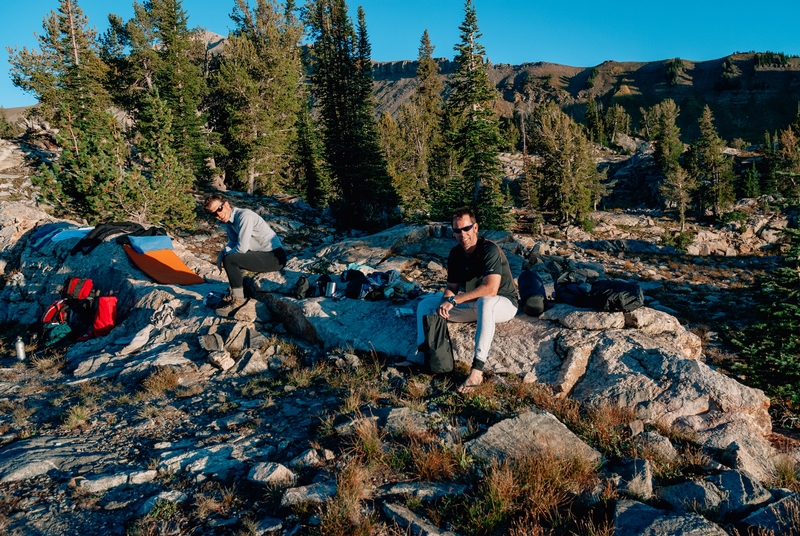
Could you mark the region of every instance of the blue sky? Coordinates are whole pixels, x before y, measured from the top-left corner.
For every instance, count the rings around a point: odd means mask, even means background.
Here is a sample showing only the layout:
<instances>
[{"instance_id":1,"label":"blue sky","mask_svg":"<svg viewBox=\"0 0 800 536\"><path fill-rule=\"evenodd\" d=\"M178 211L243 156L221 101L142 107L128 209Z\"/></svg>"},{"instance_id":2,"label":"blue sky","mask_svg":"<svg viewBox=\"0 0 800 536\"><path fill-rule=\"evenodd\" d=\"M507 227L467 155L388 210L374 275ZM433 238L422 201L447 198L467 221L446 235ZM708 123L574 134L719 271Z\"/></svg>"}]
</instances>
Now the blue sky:
<instances>
[{"instance_id":1,"label":"blue sky","mask_svg":"<svg viewBox=\"0 0 800 536\"><path fill-rule=\"evenodd\" d=\"M800 55L800 3L796 0L775 0L769 3L737 0L672 0L668 2L613 3L581 0L555 2L535 0L475 0L483 44L490 59L495 63L548 62L587 67L609 60L624 61L654 61L677 57L696 61L720 58L735 51L766 50ZM453 58L453 46L459 40L458 27L463 20L463 0L364 0L347 2L354 15L357 5L364 6L374 61L415 59L422 31L428 29L437 57ZM7 108L33 104L35 99L14 87L10 82L7 46L38 46L32 32L41 32L43 15L58 8L59 0L0 0L0 105ZM200 26L223 35L228 33L233 0L182 0L191 27ZM132 15L132 0L77 0L92 25L102 31L107 27L107 13L115 13L126 19Z\"/></svg>"}]
</instances>

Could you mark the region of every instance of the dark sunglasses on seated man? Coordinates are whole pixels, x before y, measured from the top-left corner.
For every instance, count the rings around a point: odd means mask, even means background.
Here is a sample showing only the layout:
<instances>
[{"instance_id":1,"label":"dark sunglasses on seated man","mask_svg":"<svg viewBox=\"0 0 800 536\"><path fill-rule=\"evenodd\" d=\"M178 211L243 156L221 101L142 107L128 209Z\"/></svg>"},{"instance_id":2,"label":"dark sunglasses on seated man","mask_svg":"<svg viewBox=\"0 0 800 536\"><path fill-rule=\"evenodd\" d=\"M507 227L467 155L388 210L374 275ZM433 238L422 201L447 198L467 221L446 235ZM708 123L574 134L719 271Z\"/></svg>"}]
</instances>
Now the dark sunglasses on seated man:
<instances>
[{"instance_id":1,"label":"dark sunglasses on seated man","mask_svg":"<svg viewBox=\"0 0 800 536\"><path fill-rule=\"evenodd\" d=\"M461 228L454 227L453 229L453 233L456 234L460 234L463 232L469 232L475 225L475 223L469 225Z\"/></svg>"},{"instance_id":2,"label":"dark sunglasses on seated man","mask_svg":"<svg viewBox=\"0 0 800 536\"><path fill-rule=\"evenodd\" d=\"M227 201L223 201L215 210L210 210L207 212L211 215L216 215L220 213L223 209Z\"/></svg>"}]
</instances>

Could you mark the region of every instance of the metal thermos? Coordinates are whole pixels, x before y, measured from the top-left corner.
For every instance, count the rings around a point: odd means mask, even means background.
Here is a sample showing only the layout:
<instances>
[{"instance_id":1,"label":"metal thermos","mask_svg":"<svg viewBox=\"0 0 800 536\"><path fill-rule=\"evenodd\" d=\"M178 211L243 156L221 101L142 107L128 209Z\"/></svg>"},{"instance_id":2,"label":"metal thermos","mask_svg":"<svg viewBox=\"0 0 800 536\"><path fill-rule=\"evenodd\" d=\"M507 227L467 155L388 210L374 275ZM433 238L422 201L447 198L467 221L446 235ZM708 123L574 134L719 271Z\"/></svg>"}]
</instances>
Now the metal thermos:
<instances>
[{"instance_id":1,"label":"metal thermos","mask_svg":"<svg viewBox=\"0 0 800 536\"><path fill-rule=\"evenodd\" d=\"M15 343L16 355L18 361L24 361L26 358L25 345L22 340L21 336L18 336Z\"/></svg>"},{"instance_id":2,"label":"metal thermos","mask_svg":"<svg viewBox=\"0 0 800 536\"><path fill-rule=\"evenodd\" d=\"M336 283L334 282L329 282L326 284L325 295L327 297L333 297L336 291Z\"/></svg>"}]
</instances>

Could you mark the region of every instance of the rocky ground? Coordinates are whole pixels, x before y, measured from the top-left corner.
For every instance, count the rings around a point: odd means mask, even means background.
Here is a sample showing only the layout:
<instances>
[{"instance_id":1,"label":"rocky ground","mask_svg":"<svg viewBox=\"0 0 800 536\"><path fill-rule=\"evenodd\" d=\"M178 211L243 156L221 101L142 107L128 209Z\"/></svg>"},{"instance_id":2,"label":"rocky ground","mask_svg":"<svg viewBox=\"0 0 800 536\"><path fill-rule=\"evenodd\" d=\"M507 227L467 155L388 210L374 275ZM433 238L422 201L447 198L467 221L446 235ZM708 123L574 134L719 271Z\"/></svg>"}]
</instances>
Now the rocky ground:
<instances>
[{"instance_id":1,"label":"rocky ground","mask_svg":"<svg viewBox=\"0 0 800 536\"><path fill-rule=\"evenodd\" d=\"M25 326L5 323L0 371L0 534L612 534L670 533L737 534L759 526L762 533L787 534L800 530L793 439L765 434L784 457L772 457L777 470L765 477L741 455L751 451L705 448L714 441L612 406L591 404L590 382L560 376L557 382L530 383L521 373L494 374L474 395L460 396L451 388L467 371L462 363L454 376L436 376L390 367L391 349L334 347L335 336L315 325L309 308L321 308L343 319L354 310L316 298L298 303L323 344L300 337L299 322L279 313L299 302L267 293L273 283L264 279L253 282L260 303L255 323L207 320L200 303L175 310L185 328L162 331L159 349L201 334L200 342L174 346L170 366L152 366L134 374L110 373L85 356L119 355L122 343L97 341L90 352L34 350L27 363L14 362L12 342ZM697 253L725 251L731 255L678 255L654 245L672 223L656 213L596 214L594 231L546 226L541 235L497 235L517 272L525 266L549 275L553 266L577 266L604 276L639 281L646 290L646 309L666 323L672 315L684 325L665 328L663 347L687 353L705 375L737 358L716 334L747 321L754 302L750 283L777 261L779 217L751 214L752 239L739 231L695 227ZM442 287L441 253L451 246L445 238L429 241L425 250L373 241L365 245L292 197L267 200L231 193L235 203L264 212L307 274L337 270L345 255L390 263L428 291ZM617 329L622 339L591 348L581 344L595 336L576 325L618 319L564 311L532 325L573 355L605 351L643 340L637 333ZM28 202L32 194L25 154L32 152L0 139L0 200ZM670 407L669 412L687 420L716 412L752 413L763 429L766 410L757 392L745 389L735 404L727 395L681 394L684 407L712 398L707 410ZM210 221L202 220L196 233L178 237L189 254L210 262L223 237ZM674 373L646 362L658 353L648 349L639 359L643 367ZM1 262L8 286L15 268L6 255ZM579 382L567 399L553 385ZM463 330L453 330L462 353L470 334ZM411 322L400 318L394 334L406 336ZM228 354L230 366L210 359L216 351ZM553 336L551 324L567 330ZM613 332L594 331L609 341ZM498 332L510 341L513 332Z\"/></svg>"}]
</instances>

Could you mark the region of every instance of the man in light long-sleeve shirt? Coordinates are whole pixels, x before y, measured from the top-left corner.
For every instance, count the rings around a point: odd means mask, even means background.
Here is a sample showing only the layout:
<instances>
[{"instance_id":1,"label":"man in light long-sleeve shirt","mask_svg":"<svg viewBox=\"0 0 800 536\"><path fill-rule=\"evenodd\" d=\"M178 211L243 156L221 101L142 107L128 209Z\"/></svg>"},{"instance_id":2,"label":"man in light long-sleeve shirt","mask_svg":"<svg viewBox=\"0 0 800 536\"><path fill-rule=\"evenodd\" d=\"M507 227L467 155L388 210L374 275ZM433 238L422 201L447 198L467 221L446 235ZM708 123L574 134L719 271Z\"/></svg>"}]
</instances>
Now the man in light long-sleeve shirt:
<instances>
[{"instance_id":1,"label":"man in light long-sleeve shirt","mask_svg":"<svg viewBox=\"0 0 800 536\"><path fill-rule=\"evenodd\" d=\"M233 207L224 196L214 194L207 198L204 205L206 211L224 224L229 241L223 250L218 255L217 266L220 271L224 268L228 276L231 289L228 303L215 311L219 316L227 316L245 304L242 269L257 272L280 271L286 265L286 254L279 238L263 218L251 210Z\"/></svg>"}]
</instances>

